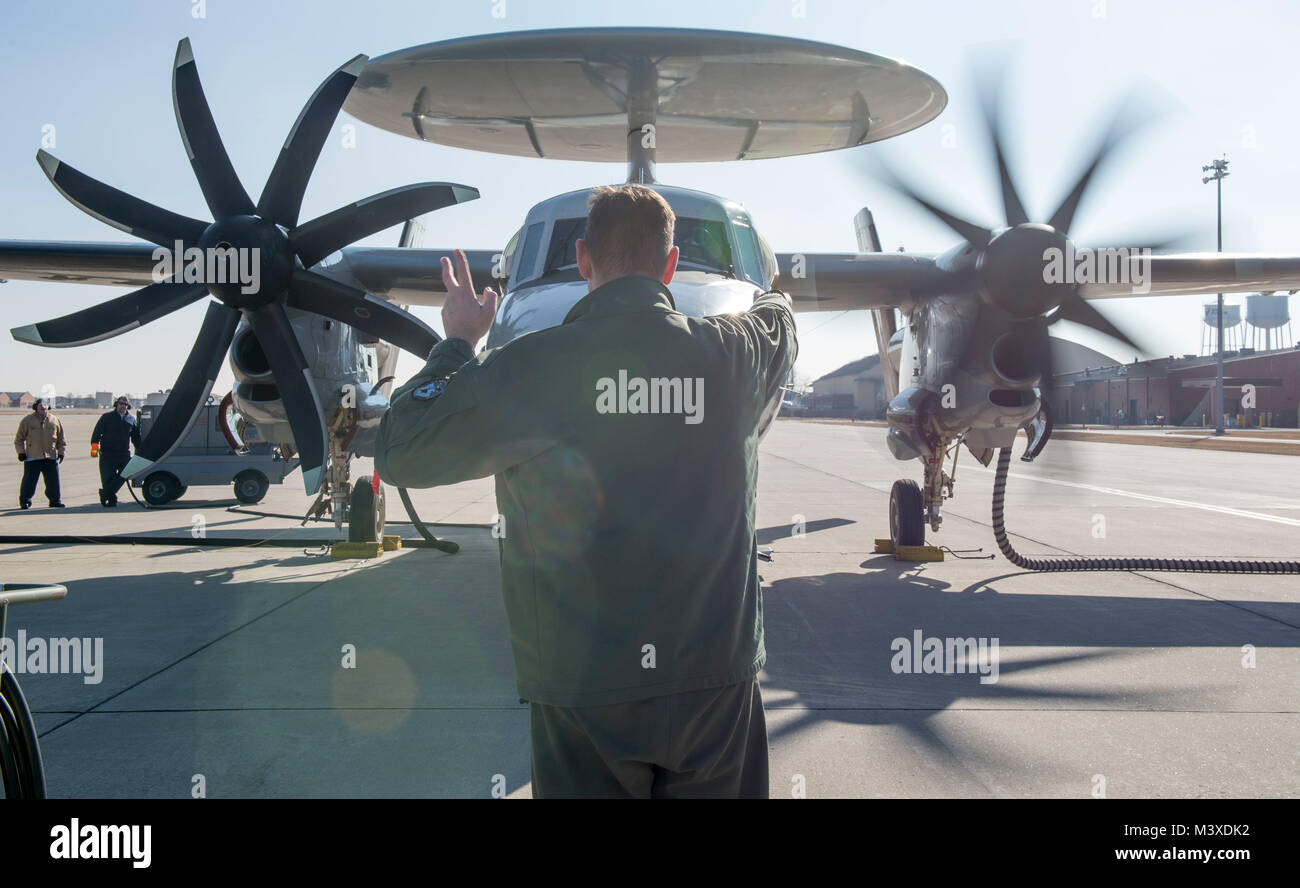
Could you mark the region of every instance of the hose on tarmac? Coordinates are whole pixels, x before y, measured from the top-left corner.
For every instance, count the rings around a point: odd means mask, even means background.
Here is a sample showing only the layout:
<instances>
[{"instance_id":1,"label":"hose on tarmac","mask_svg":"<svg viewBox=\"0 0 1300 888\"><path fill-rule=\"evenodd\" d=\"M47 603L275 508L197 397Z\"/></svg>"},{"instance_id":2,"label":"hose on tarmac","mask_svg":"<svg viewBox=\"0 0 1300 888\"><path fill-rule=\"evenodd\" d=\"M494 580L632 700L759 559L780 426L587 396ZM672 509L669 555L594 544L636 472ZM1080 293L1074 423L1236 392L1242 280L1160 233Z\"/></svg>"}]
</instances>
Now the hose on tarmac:
<instances>
[{"instance_id":1,"label":"hose on tarmac","mask_svg":"<svg viewBox=\"0 0 1300 888\"><path fill-rule=\"evenodd\" d=\"M419 518L406 489L398 487L398 492L412 524L423 539L432 547L451 554L457 553L460 548L458 544L452 541L436 538Z\"/></svg>"},{"instance_id":2,"label":"hose on tarmac","mask_svg":"<svg viewBox=\"0 0 1300 888\"><path fill-rule=\"evenodd\" d=\"M1010 447L1000 448L995 477L992 504L992 525L995 539L1002 553L1010 562L1026 570L1052 572L1075 571L1128 571L1137 570L1171 572L1193 572L1247 574L1300 574L1300 561L1282 561L1188 558L1118 557L1083 557L1055 556L1047 559L1026 557L1017 552L1008 539L1004 521L1004 501L1012 451Z\"/></svg>"}]
</instances>

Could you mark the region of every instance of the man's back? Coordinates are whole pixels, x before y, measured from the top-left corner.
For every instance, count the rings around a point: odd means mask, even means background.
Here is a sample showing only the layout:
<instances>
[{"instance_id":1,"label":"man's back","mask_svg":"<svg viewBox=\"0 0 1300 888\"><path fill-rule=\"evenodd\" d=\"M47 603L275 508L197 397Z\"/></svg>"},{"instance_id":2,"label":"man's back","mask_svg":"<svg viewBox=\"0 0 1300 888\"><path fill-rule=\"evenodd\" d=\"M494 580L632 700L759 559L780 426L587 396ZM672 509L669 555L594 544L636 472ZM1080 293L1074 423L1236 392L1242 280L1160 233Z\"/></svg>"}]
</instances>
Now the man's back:
<instances>
[{"instance_id":1,"label":"man's back","mask_svg":"<svg viewBox=\"0 0 1300 888\"><path fill-rule=\"evenodd\" d=\"M494 473L504 525L501 572L521 697L564 706L598 705L730 684L753 677L763 663L762 612L755 557L754 510L759 416L776 396L795 358L793 320L782 296L765 297L753 312L726 318L692 319L673 311L667 287L648 277L623 277L605 284L577 305L562 326L526 335L461 367L430 414L417 416L403 407L431 377L423 374L395 394L376 460L382 476L439 484ZM439 453L437 468L411 465L416 454ZM446 441L431 441L445 423ZM467 436L458 448L453 428Z\"/></svg>"}]
</instances>

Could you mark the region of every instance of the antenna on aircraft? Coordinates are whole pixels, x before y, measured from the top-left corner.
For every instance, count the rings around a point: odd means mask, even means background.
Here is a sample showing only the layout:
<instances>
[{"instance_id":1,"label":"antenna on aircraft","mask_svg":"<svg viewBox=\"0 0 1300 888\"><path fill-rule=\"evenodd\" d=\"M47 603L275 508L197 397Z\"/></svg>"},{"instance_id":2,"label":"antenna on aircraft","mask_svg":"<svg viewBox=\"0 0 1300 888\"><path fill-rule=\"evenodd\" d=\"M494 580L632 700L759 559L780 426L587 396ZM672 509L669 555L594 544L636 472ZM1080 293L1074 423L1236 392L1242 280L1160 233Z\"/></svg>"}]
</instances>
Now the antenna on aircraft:
<instances>
[{"instance_id":1,"label":"antenna on aircraft","mask_svg":"<svg viewBox=\"0 0 1300 888\"><path fill-rule=\"evenodd\" d=\"M362 121L399 134L443 145L518 156L601 162L627 162L627 182L657 183L656 163L732 161L782 157L843 149L878 141L915 129L939 115L948 95L933 77L904 63L852 49L787 37L703 30L618 28L529 31L463 38L409 48L370 60L350 95L344 109Z\"/></svg>"}]
</instances>

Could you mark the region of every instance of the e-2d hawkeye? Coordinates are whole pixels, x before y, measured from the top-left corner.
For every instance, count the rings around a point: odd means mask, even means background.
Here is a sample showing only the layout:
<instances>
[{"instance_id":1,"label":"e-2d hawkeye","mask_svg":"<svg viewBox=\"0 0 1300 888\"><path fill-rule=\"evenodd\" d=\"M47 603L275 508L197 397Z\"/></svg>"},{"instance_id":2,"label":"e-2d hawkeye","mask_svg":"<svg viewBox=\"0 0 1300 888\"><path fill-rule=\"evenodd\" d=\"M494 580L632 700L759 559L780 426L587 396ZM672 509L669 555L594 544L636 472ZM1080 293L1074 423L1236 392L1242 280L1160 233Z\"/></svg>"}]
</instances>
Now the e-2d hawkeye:
<instances>
[{"instance_id":1,"label":"e-2d hawkeye","mask_svg":"<svg viewBox=\"0 0 1300 888\"><path fill-rule=\"evenodd\" d=\"M942 505L955 483L947 464L963 446L986 466L1000 450L998 483L1003 489L1010 449L1021 428L1028 432L1028 456L1040 454L1050 436L1050 411L1043 396L1052 375L1048 326L1065 318L1131 344L1132 340L1089 302L1109 297L1300 289L1300 257L1209 253L1145 254L1141 291L1127 274L1102 283L1045 276L1044 255L1079 252L1068 232L1092 176L1128 129L1118 118L1046 223L1032 223L1008 171L994 101L985 107L1004 202L1005 226L991 229L958 217L898 181L891 182L963 239L942 255L883 251L868 210L856 216L857 253L773 252L740 202L658 181L660 163L756 160L856 148L910 131L941 114L948 97L935 78L902 62L847 48L783 37L700 30L617 28L517 32L429 43L370 60L359 55L332 73L303 108L256 203L236 177L209 110L188 40L181 41L173 68L173 102L185 147L215 222L187 218L118 191L41 152L37 159L57 189L78 208L147 242L139 245L0 241L0 278L141 286L132 293L60 318L16 327L14 338L36 346L75 346L119 335L208 296L213 297L195 345L147 439L123 474L145 474L174 448L208 397L223 357L235 372L234 406L301 462L305 490L332 504L337 523L349 512L348 467L352 456L370 456L398 348L424 358L439 336L403 306L442 304L441 249L418 247L409 224L398 248L348 246L372 233L479 196L472 186L433 182L392 189L304 223L297 219L308 179L339 109L381 129L440 145L542 159L627 162L626 180L655 188L675 210L681 260L671 288L678 310L698 317L744 310L758 293L776 287L790 294L797 312L871 310L888 393L888 446L896 458L921 463L921 481L899 480L890 494L890 535L894 545L918 545L942 524ZM576 245L585 225L587 190L555 196L534 206L503 250L466 250L473 278L496 283L504 297L487 346L557 324L588 289L577 270ZM157 279L156 248L257 252L257 287L238 280ZM1007 544L996 492L993 523L1005 555L1033 568Z\"/></svg>"}]
</instances>

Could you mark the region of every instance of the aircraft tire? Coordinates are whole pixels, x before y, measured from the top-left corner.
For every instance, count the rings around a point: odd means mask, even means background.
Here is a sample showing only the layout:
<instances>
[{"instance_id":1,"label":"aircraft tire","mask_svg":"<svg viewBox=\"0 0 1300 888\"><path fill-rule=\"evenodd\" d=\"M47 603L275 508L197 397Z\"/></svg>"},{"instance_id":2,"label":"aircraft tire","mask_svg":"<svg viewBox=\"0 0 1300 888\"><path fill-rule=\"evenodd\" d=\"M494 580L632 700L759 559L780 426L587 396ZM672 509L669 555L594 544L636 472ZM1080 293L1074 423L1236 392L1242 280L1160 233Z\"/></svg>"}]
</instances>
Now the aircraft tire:
<instances>
[{"instance_id":1,"label":"aircraft tire","mask_svg":"<svg viewBox=\"0 0 1300 888\"><path fill-rule=\"evenodd\" d=\"M925 527L923 498L919 486L915 481L899 479L893 483L890 498L890 536L893 546L917 546L924 545L925 537Z\"/></svg>"},{"instance_id":2,"label":"aircraft tire","mask_svg":"<svg viewBox=\"0 0 1300 888\"><path fill-rule=\"evenodd\" d=\"M354 483L348 513L348 540L354 542L376 542L382 538L385 519L385 506L382 485L379 494L375 493L370 479L360 479Z\"/></svg>"}]
</instances>

